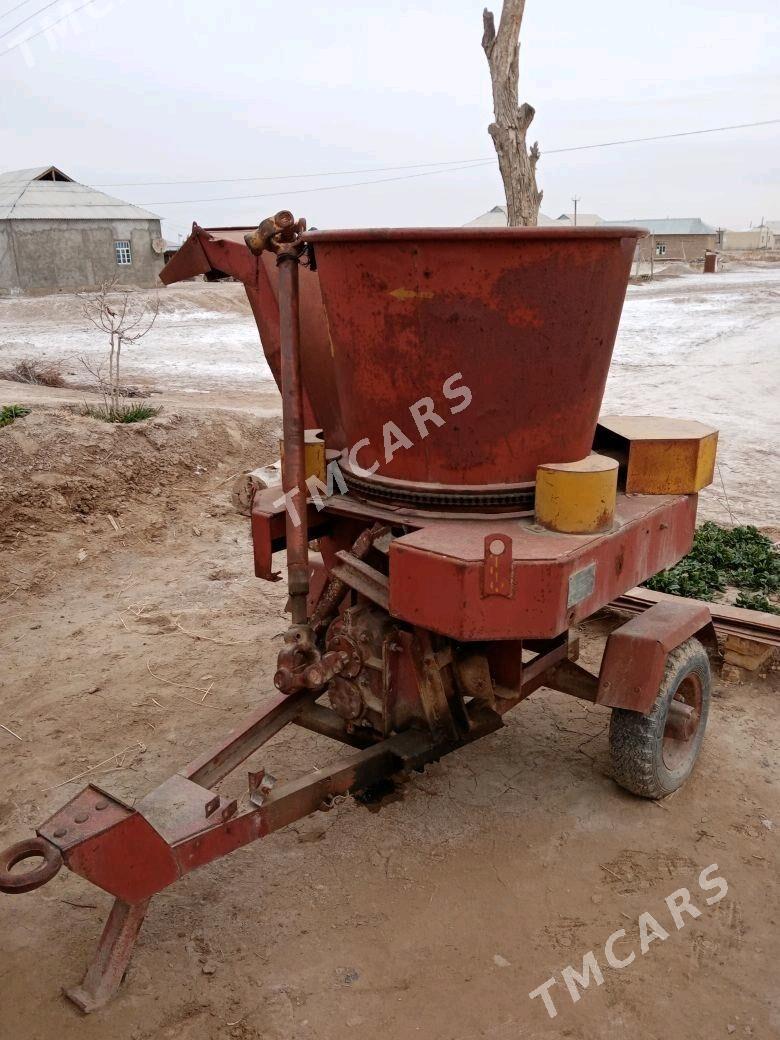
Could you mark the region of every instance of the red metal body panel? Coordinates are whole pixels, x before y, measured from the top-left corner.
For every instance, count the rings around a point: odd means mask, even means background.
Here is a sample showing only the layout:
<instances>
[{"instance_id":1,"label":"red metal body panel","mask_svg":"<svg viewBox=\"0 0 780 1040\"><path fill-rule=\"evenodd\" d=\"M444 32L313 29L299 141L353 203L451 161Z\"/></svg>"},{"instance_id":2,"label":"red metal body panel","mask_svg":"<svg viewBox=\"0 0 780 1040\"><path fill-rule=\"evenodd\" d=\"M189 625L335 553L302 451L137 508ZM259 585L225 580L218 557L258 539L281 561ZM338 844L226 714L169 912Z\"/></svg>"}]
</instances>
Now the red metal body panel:
<instances>
[{"instance_id":1,"label":"red metal body panel","mask_svg":"<svg viewBox=\"0 0 780 1040\"><path fill-rule=\"evenodd\" d=\"M195 225L190 236L161 272L160 278L165 285L214 270L219 270L243 282L259 331L264 353L277 385L281 386L280 333L278 294L278 275L275 258L266 252L260 258L253 255L244 243L244 234L253 229L204 229ZM306 428L323 428L328 446L340 450L347 445L342 431L333 376L330 343L317 273L302 265L300 271L300 314L301 360L304 388L304 407Z\"/></svg>"},{"instance_id":2,"label":"red metal body panel","mask_svg":"<svg viewBox=\"0 0 780 1040\"><path fill-rule=\"evenodd\" d=\"M179 248L160 273L160 278L165 286L180 281L186 280L209 272L213 266L205 252L199 236L194 231Z\"/></svg>"},{"instance_id":3,"label":"red metal body panel","mask_svg":"<svg viewBox=\"0 0 780 1040\"><path fill-rule=\"evenodd\" d=\"M529 519L445 520L397 512L394 522L418 528L392 541L389 553L389 609L392 617L462 641L553 638L658 571L674 564L691 549L697 508L697 496L619 496L613 530L595 535L570 535L548 532ZM364 527L380 511L346 496L335 496L324 511L308 508L309 537L320 537L345 549L360 529L359 517L341 515L348 503L358 514L362 508ZM258 576L271 577L271 553L284 549L284 513L273 510L271 501L279 490L269 489L257 494L253 507L253 536ZM489 547L494 539L504 539L512 554L512 577L496 595L485 579L490 560ZM327 568L333 565L332 553L323 551Z\"/></svg>"},{"instance_id":4,"label":"red metal body panel","mask_svg":"<svg viewBox=\"0 0 780 1040\"><path fill-rule=\"evenodd\" d=\"M425 484L490 486L534 481L538 464L580 460L590 453L637 238L645 232L628 228L449 228L310 232L304 236L314 247L330 338L338 405L349 445L368 439L358 461L365 470L378 461L377 476ZM444 422L421 439L408 409L422 398L431 398ZM383 447L383 426L391 420L413 443L386 462ZM473 395L470 405L450 414L463 400L443 394L444 383L457 373Z\"/></svg>"},{"instance_id":5,"label":"red metal body panel","mask_svg":"<svg viewBox=\"0 0 780 1040\"><path fill-rule=\"evenodd\" d=\"M590 536L554 534L543 530L527 520L457 521L434 523L396 540L390 548L390 614L396 617L458 640L552 638L599 609L616 596L677 561L691 549L695 524L697 497L619 496L614 531ZM512 597L484 596L485 537L496 534L511 537L514 573Z\"/></svg>"},{"instance_id":6,"label":"red metal body panel","mask_svg":"<svg viewBox=\"0 0 780 1040\"><path fill-rule=\"evenodd\" d=\"M68 868L107 892L130 904L141 902L179 879L179 871L170 848L166 842L140 814L94 786L85 789L38 829L38 834L59 848Z\"/></svg>"},{"instance_id":7,"label":"red metal body panel","mask_svg":"<svg viewBox=\"0 0 780 1040\"><path fill-rule=\"evenodd\" d=\"M283 498L284 492L279 485L255 494L253 501L251 519L255 577L271 581L279 581L281 576L279 572L273 570L272 555L286 547L286 514L283 506L274 508L273 503ZM307 521L309 538L315 538L328 527L329 518L326 513L317 511L314 505L309 504L307 508Z\"/></svg>"},{"instance_id":8,"label":"red metal body panel","mask_svg":"<svg viewBox=\"0 0 780 1040\"><path fill-rule=\"evenodd\" d=\"M256 493L252 505L251 524L255 577L274 582L281 580L281 572L273 570L273 554L283 548L286 542L286 527L284 513L273 507L272 503L283 496L283 490L279 487L273 489L273 494L269 496L267 488L261 495Z\"/></svg>"},{"instance_id":9,"label":"red metal body panel","mask_svg":"<svg viewBox=\"0 0 780 1040\"><path fill-rule=\"evenodd\" d=\"M615 708L623 708L645 713L651 711L661 684L668 654L690 637L701 633L713 625L709 609L700 603L680 599L676 602L657 604L628 622L609 636L601 665L596 703Z\"/></svg>"}]
</instances>

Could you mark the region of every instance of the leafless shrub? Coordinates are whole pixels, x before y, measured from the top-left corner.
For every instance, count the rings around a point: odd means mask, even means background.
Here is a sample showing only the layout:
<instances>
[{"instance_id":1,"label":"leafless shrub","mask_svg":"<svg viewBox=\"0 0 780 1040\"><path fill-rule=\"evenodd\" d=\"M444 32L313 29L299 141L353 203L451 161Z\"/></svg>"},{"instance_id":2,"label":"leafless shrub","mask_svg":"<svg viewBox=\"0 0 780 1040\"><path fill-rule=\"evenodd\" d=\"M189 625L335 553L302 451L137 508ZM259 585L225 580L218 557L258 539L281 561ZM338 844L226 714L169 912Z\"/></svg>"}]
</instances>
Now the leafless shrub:
<instances>
[{"instance_id":1,"label":"leafless shrub","mask_svg":"<svg viewBox=\"0 0 780 1040\"><path fill-rule=\"evenodd\" d=\"M50 364L46 364L27 358L19 361L8 370L0 371L0 378L13 382L59 388L66 386L66 383L57 367Z\"/></svg>"},{"instance_id":2,"label":"leafless shrub","mask_svg":"<svg viewBox=\"0 0 780 1040\"><path fill-rule=\"evenodd\" d=\"M105 362L96 366L81 358L82 363L94 380L97 391L103 396L103 406L87 410L94 415L97 410L108 421L128 421L117 417L124 415L128 410L125 398L141 396L136 388L124 386L120 379L120 369L123 347L137 343L152 330L159 312L159 297L151 303L135 298L133 292L116 289L116 280L103 284L97 293L80 293L84 315L90 323L107 335L109 346L107 375L105 371ZM128 409L132 413L141 413L148 410L140 407Z\"/></svg>"}]
</instances>

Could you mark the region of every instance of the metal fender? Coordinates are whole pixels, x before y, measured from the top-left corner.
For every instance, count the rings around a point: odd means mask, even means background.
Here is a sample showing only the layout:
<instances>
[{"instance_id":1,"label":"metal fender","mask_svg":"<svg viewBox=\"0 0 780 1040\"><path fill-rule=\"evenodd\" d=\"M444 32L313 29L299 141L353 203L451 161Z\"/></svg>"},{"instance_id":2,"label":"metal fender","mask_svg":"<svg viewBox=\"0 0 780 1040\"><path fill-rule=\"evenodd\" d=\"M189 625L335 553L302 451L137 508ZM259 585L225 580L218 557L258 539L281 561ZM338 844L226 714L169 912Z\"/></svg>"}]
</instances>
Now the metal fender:
<instances>
[{"instance_id":1,"label":"metal fender","mask_svg":"<svg viewBox=\"0 0 780 1040\"><path fill-rule=\"evenodd\" d=\"M612 633L608 638L600 672L596 703L615 708L627 709L647 714L651 711L660 687L668 654L692 636L697 636L711 651L717 651L717 640L709 609L704 604L681 600L677 602L664 601L653 606Z\"/></svg>"}]
</instances>

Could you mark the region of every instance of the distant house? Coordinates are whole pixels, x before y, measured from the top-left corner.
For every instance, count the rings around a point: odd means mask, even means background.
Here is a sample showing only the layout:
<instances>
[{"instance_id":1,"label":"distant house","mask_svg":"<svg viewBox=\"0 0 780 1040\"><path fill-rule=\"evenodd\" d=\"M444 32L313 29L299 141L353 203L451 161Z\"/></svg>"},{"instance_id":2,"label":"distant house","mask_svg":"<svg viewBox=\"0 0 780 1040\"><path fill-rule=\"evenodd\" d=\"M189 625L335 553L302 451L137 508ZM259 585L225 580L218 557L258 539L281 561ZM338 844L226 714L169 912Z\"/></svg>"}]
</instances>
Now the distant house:
<instances>
[{"instance_id":1,"label":"distant house","mask_svg":"<svg viewBox=\"0 0 780 1040\"><path fill-rule=\"evenodd\" d=\"M639 241L639 260L649 261L651 257L660 261L693 261L703 258L707 250L715 250L719 244L719 236L716 229L706 224L698 218L634 219L604 221L601 226L629 226L646 228L651 235Z\"/></svg>"},{"instance_id":2,"label":"distant house","mask_svg":"<svg viewBox=\"0 0 780 1040\"><path fill-rule=\"evenodd\" d=\"M472 226L503 227L507 226L507 207L498 205L463 226ZM538 219L538 226L549 227L567 227L574 226L574 214L563 214L554 219L540 213ZM577 213L577 226L596 226L603 223L602 218L596 214Z\"/></svg>"},{"instance_id":3,"label":"distant house","mask_svg":"<svg viewBox=\"0 0 780 1040\"><path fill-rule=\"evenodd\" d=\"M163 247L163 259L166 265L181 246L181 242L176 243L165 239Z\"/></svg>"},{"instance_id":4,"label":"distant house","mask_svg":"<svg viewBox=\"0 0 780 1040\"><path fill-rule=\"evenodd\" d=\"M722 245L725 250L733 251L746 250L767 250L774 249L780 240L780 228L776 234L771 226L765 223L757 227L742 231L724 230L722 238Z\"/></svg>"},{"instance_id":5,"label":"distant house","mask_svg":"<svg viewBox=\"0 0 780 1040\"><path fill-rule=\"evenodd\" d=\"M507 210L506 206L497 205L487 212L468 222L463 226L496 227L507 227ZM557 221L540 213L538 219L538 226L557 226Z\"/></svg>"},{"instance_id":6,"label":"distant house","mask_svg":"<svg viewBox=\"0 0 780 1040\"><path fill-rule=\"evenodd\" d=\"M588 227L599 226L605 222L598 214L577 212L576 217L574 213L563 213L557 218L556 223L566 226L579 226Z\"/></svg>"},{"instance_id":7,"label":"distant house","mask_svg":"<svg viewBox=\"0 0 780 1040\"><path fill-rule=\"evenodd\" d=\"M0 173L0 295L52 292L96 287L115 278L122 285L134 287L154 287L162 267L164 243L159 218L151 212L116 199L75 181L55 166Z\"/></svg>"},{"instance_id":8,"label":"distant house","mask_svg":"<svg viewBox=\"0 0 780 1040\"><path fill-rule=\"evenodd\" d=\"M639 260L650 261L651 253L656 260L671 260L690 261L702 258L707 250L717 249L719 242L718 232L698 218L637 219L606 221L597 214L577 212L577 227L639 226L650 230L650 236L639 241ZM507 226L507 207L497 206L465 226ZM563 213L554 220L540 213L538 225L546 227L574 227L574 213Z\"/></svg>"}]
</instances>

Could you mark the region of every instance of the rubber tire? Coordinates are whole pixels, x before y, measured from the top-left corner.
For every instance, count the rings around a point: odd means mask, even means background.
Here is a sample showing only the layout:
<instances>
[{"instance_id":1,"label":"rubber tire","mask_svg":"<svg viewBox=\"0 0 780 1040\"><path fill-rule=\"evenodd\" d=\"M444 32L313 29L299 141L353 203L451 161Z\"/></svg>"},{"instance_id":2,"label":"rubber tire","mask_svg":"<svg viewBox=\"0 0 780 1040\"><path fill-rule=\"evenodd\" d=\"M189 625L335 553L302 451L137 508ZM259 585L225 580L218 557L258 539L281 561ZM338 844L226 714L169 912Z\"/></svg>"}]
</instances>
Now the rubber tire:
<instances>
[{"instance_id":1,"label":"rubber tire","mask_svg":"<svg viewBox=\"0 0 780 1040\"><path fill-rule=\"evenodd\" d=\"M657 800L665 797L682 786L694 768L705 733L711 697L711 671L706 651L698 639L691 638L672 651L668 656L660 690L650 714L646 715L623 709L613 709L610 723L609 740L614 780L625 789L637 795ZM692 743L692 755L676 770L669 770L663 760L663 737L670 705L680 685L687 676L695 672L700 677L702 692L702 706L700 722Z\"/></svg>"}]
</instances>

